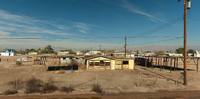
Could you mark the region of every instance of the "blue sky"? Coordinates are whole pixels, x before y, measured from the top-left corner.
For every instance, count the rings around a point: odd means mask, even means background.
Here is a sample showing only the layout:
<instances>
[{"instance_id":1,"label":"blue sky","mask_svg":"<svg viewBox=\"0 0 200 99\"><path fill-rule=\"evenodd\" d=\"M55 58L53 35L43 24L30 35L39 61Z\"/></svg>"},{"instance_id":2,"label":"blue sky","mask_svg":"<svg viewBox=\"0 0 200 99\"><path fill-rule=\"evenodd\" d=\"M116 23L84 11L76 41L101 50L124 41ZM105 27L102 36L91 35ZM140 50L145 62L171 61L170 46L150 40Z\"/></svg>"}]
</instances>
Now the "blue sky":
<instances>
[{"instance_id":1,"label":"blue sky","mask_svg":"<svg viewBox=\"0 0 200 99\"><path fill-rule=\"evenodd\" d=\"M39 47L50 44L56 47L65 48L98 48L100 44L102 47L109 48L123 48L123 38L125 35L129 37L128 42L129 48L136 47L144 47L150 48L153 46L164 46L168 47L170 46L177 47L182 46L182 38L177 39L177 37L182 37L183 27L183 2L177 2L177 0L0 0L0 37L3 38L41 38L39 39L32 39L28 40L20 39L1 39L0 47L19 47L17 48ZM198 0L192 0L192 8L189 12L188 17L188 30L189 42L190 46L199 46L199 39L200 35L199 32L200 20L199 22L200 13L198 13L200 1Z\"/></svg>"}]
</instances>

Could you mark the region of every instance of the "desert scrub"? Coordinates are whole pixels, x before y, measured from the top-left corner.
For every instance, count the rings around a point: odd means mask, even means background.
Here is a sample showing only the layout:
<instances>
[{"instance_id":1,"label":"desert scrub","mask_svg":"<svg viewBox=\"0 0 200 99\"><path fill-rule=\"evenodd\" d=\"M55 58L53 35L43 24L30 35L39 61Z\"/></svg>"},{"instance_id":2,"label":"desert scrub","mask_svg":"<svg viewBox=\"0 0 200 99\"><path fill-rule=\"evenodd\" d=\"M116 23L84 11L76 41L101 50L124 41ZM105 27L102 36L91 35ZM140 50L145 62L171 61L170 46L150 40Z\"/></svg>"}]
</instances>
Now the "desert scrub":
<instances>
[{"instance_id":1,"label":"desert scrub","mask_svg":"<svg viewBox=\"0 0 200 99\"><path fill-rule=\"evenodd\" d=\"M92 86L92 90L90 90L99 94L104 94L104 91L102 87L100 86L102 85L97 84L93 84Z\"/></svg>"},{"instance_id":2,"label":"desert scrub","mask_svg":"<svg viewBox=\"0 0 200 99\"><path fill-rule=\"evenodd\" d=\"M64 86L59 89L61 92L70 93L73 91L74 91L74 87L72 86L65 86L67 87Z\"/></svg>"},{"instance_id":3,"label":"desert scrub","mask_svg":"<svg viewBox=\"0 0 200 99\"><path fill-rule=\"evenodd\" d=\"M20 61L16 61L16 65L20 66L21 64L22 66L22 62Z\"/></svg>"},{"instance_id":4,"label":"desert scrub","mask_svg":"<svg viewBox=\"0 0 200 99\"><path fill-rule=\"evenodd\" d=\"M57 86L54 85L54 83L48 82L43 84L41 92L44 93L51 93L57 90L58 89Z\"/></svg>"},{"instance_id":5,"label":"desert scrub","mask_svg":"<svg viewBox=\"0 0 200 99\"><path fill-rule=\"evenodd\" d=\"M18 91L14 89L10 89L5 91L4 90L3 95L11 95L19 93L18 92Z\"/></svg>"},{"instance_id":6,"label":"desert scrub","mask_svg":"<svg viewBox=\"0 0 200 99\"><path fill-rule=\"evenodd\" d=\"M39 79L37 79L33 77L33 78L30 79L26 82L25 87L25 93L34 93L41 92L43 87L44 82Z\"/></svg>"},{"instance_id":7,"label":"desert scrub","mask_svg":"<svg viewBox=\"0 0 200 99\"><path fill-rule=\"evenodd\" d=\"M8 84L11 88L12 89L19 90L24 88L24 81L23 81L19 79L15 79L17 80L9 81Z\"/></svg>"}]
</instances>

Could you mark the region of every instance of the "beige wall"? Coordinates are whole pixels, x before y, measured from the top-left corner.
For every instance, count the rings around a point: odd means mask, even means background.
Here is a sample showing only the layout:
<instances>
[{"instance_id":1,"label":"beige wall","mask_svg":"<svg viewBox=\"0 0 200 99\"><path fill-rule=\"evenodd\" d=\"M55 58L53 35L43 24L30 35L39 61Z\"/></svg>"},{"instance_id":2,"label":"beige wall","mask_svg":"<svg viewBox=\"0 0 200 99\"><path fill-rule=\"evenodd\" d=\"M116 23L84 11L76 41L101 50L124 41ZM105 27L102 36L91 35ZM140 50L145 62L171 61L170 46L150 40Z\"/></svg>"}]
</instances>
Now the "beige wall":
<instances>
[{"instance_id":1,"label":"beige wall","mask_svg":"<svg viewBox=\"0 0 200 99\"><path fill-rule=\"evenodd\" d=\"M133 66L135 66L133 58L132 60L129 60L129 69L134 69L135 67Z\"/></svg>"},{"instance_id":2,"label":"beige wall","mask_svg":"<svg viewBox=\"0 0 200 99\"><path fill-rule=\"evenodd\" d=\"M95 58L87 60L86 66L87 70L104 70L111 69L111 59L102 57L98 57L96 58ZM105 62L110 62L110 66L90 66L89 64L92 62L100 62L100 60L103 60Z\"/></svg>"},{"instance_id":3,"label":"beige wall","mask_svg":"<svg viewBox=\"0 0 200 99\"><path fill-rule=\"evenodd\" d=\"M111 60L111 70L115 70L115 60Z\"/></svg>"},{"instance_id":4,"label":"beige wall","mask_svg":"<svg viewBox=\"0 0 200 99\"><path fill-rule=\"evenodd\" d=\"M134 60L132 59L116 59L115 62L115 69L120 69L118 70L124 69L125 70L130 69L134 69ZM123 61L128 61L128 64L123 64Z\"/></svg>"},{"instance_id":5,"label":"beige wall","mask_svg":"<svg viewBox=\"0 0 200 99\"><path fill-rule=\"evenodd\" d=\"M134 68L134 60L132 59L110 59L102 57L97 57L99 58L96 58L88 60L87 61L86 65L87 69L88 70L92 69L96 70L100 69L99 70L103 69L118 70L126 70L130 69L133 70ZM100 62L98 61L102 60L106 62L110 62L110 66L104 66L106 67L102 66L89 66L89 63L92 62ZM123 61L128 61L128 64L123 64Z\"/></svg>"}]
</instances>

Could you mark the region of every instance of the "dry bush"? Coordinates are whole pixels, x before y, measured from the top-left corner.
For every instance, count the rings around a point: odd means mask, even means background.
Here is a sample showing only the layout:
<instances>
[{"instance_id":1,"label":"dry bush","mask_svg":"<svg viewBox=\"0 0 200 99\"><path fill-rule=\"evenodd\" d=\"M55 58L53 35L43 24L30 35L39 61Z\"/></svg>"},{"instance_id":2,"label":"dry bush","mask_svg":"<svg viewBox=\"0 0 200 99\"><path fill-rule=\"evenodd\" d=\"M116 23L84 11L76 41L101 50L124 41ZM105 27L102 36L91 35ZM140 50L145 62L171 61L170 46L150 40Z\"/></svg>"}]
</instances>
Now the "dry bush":
<instances>
[{"instance_id":1,"label":"dry bush","mask_svg":"<svg viewBox=\"0 0 200 99\"><path fill-rule=\"evenodd\" d=\"M37 79L33 77L33 78L30 79L26 82L25 87L25 93L35 93L43 91L42 90L42 89L44 82L39 79Z\"/></svg>"},{"instance_id":2,"label":"dry bush","mask_svg":"<svg viewBox=\"0 0 200 99\"><path fill-rule=\"evenodd\" d=\"M16 61L16 65L21 66L22 64L22 62L20 61Z\"/></svg>"},{"instance_id":3,"label":"dry bush","mask_svg":"<svg viewBox=\"0 0 200 99\"><path fill-rule=\"evenodd\" d=\"M152 87L156 86L157 82L157 78L154 80L150 80L150 79L146 81L144 79L140 80L142 81L138 80L135 82L134 83L136 87Z\"/></svg>"},{"instance_id":4,"label":"dry bush","mask_svg":"<svg viewBox=\"0 0 200 99\"><path fill-rule=\"evenodd\" d=\"M10 86L11 86L12 89L19 90L24 88L24 81L17 79L13 81L9 81L8 84Z\"/></svg>"},{"instance_id":5,"label":"dry bush","mask_svg":"<svg viewBox=\"0 0 200 99\"><path fill-rule=\"evenodd\" d=\"M142 86L141 82L134 82L135 86L138 87Z\"/></svg>"},{"instance_id":6,"label":"dry bush","mask_svg":"<svg viewBox=\"0 0 200 99\"><path fill-rule=\"evenodd\" d=\"M69 93L73 91L74 91L74 87L73 86L69 86L67 87L61 87L59 90L62 92Z\"/></svg>"},{"instance_id":7,"label":"dry bush","mask_svg":"<svg viewBox=\"0 0 200 99\"><path fill-rule=\"evenodd\" d=\"M56 86L52 83L50 82L45 83L42 87L42 93L50 93L54 92L58 89L57 86Z\"/></svg>"},{"instance_id":8,"label":"dry bush","mask_svg":"<svg viewBox=\"0 0 200 99\"><path fill-rule=\"evenodd\" d=\"M44 83L42 80L34 78L29 79L26 83L25 89L25 93L51 93L57 90L58 89L56 85L55 87L53 80L48 80L48 82Z\"/></svg>"},{"instance_id":9,"label":"dry bush","mask_svg":"<svg viewBox=\"0 0 200 99\"><path fill-rule=\"evenodd\" d=\"M89 99L103 99L100 97L92 97Z\"/></svg>"},{"instance_id":10,"label":"dry bush","mask_svg":"<svg viewBox=\"0 0 200 99\"><path fill-rule=\"evenodd\" d=\"M147 84L146 85L146 86L151 87L153 87L157 85L157 83L158 79L156 77L156 79L151 81Z\"/></svg>"},{"instance_id":11,"label":"dry bush","mask_svg":"<svg viewBox=\"0 0 200 99\"><path fill-rule=\"evenodd\" d=\"M9 90L11 89L7 90L4 92L3 91L3 95L11 95L19 93L18 92L18 91L14 89L15 90Z\"/></svg>"},{"instance_id":12,"label":"dry bush","mask_svg":"<svg viewBox=\"0 0 200 99\"><path fill-rule=\"evenodd\" d=\"M102 87L100 86L102 85L97 84L93 84L92 88L92 92L93 91L99 94L104 94L104 91Z\"/></svg>"},{"instance_id":13,"label":"dry bush","mask_svg":"<svg viewBox=\"0 0 200 99\"><path fill-rule=\"evenodd\" d=\"M145 86L143 85L147 82L143 79L139 78L137 78L134 83L135 86L138 87Z\"/></svg>"}]
</instances>

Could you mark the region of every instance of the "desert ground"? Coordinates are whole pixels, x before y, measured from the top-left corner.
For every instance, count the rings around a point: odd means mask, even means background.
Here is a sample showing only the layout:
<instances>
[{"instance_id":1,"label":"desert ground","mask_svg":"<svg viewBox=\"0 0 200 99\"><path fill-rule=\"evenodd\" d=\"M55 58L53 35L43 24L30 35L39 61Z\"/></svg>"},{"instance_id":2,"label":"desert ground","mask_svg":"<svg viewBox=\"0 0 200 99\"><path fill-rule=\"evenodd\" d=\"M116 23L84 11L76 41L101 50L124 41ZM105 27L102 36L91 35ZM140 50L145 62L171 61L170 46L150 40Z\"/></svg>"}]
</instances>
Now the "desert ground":
<instances>
[{"instance_id":1,"label":"desert ground","mask_svg":"<svg viewBox=\"0 0 200 99\"><path fill-rule=\"evenodd\" d=\"M90 85L97 83L101 85L105 90L112 93L113 92L125 92L140 91L144 92L145 91L152 91L166 89L170 90L171 89L184 88L185 90L185 87L181 85L182 79L181 70L177 71L172 71L156 68L149 68L140 66L136 66L136 69L131 71L119 71L109 71L111 70L105 71L86 71L82 70L73 72L71 71L65 71L65 73L56 73L56 71L46 71L46 68L42 66L15 66L7 68L3 66L0 70L0 76L1 80L0 85L0 89L1 91L5 90L10 86L7 86L7 82L18 79L25 81L32 77L34 77L40 79L44 81L48 81L50 79L54 81L58 86L65 85L71 85L76 87L77 91L79 91L83 90L84 92L89 91L90 91ZM190 71L188 72L189 84L189 88L192 86L199 87L195 84L193 83L198 83L198 79L200 79L199 74L198 72L194 71Z\"/></svg>"},{"instance_id":2,"label":"desert ground","mask_svg":"<svg viewBox=\"0 0 200 99\"><path fill-rule=\"evenodd\" d=\"M195 70L188 70L188 86L183 86L182 83L183 76L182 75L182 70L171 71L167 69L153 68L151 67L135 66L135 70L117 70L113 71L109 70L105 71L88 71L82 70L71 72L73 71L60 71L62 72L54 71L47 71L45 66L38 65L26 66L28 65L16 66L15 64L7 66L1 64L0 71L0 91L1 95L0 98L6 98L3 94L6 90L13 89L9 84L9 82L17 80L24 81L24 82L32 78L36 78L41 80L45 82L52 80L57 87L68 86L73 86L74 91L67 93L57 91L49 93L32 93L27 95L36 97L41 95L45 97L45 95L57 95L64 98L57 98L60 99L68 99L63 97L65 95L70 95L69 99L75 95L76 96L88 95L92 97L99 96L96 92L92 91L93 84L98 84L102 88L104 96L103 98L109 97L110 94L114 95L120 95L121 97L128 94L127 97L139 94L143 96L150 97L153 95L157 96L161 95L162 96L167 96L163 92L167 92L171 97L171 93L180 93L178 94L173 94L179 96L184 93L182 91L192 92L189 96L194 96L193 93L199 93L200 85L200 73ZM24 88L20 88L14 96L27 96ZM11 96L6 97L14 99L11 94ZM47 98L41 98L44 99L49 99ZM56 97L52 99L57 99ZM142 97L137 98L141 99Z\"/></svg>"},{"instance_id":3,"label":"desert ground","mask_svg":"<svg viewBox=\"0 0 200 99\"><path fill-rule=\"evenodd\" d=\"M167 90L182 89L185 87L180 83L176 82L167 78L162 77L149 71L145 68L141 67L138 66L135 70L129 71L77 71L73 72L69 71L65 71L65 73L56 73L56 71L47 71L41 66L20 66L18 67L1 68L0 71L0 79L1 77L0 85L0 89L2 92L6 90L10 87L7 83L14 80L20 80L25 81L33 77L40 79L45 82L49 80L50 79L56 83L54 84L59 87L67 85L73 86L76 90L71 93L91 93L91 89L92 85L98 83L103 88L106 93L115 93L136 92L146 92L160 90ZM175 80L182 81L178 79L179 73L177 72L173 73L169 73L166 71L161 71L157 69L158 72L166 72L167 76L174 76L170 78L172 78ZM23 95L23 90L22 93L18 93Z\"/></svg>"},{"instance_id":4,"label":"desert ground","mask_svg":"<svg viewBox=\"0 0 200 99\"><path fill-rule=\"evenodd\" d=\"M17 96L0 96L1 99L199 99L200 95L200 91L162 91L160 92L146 92L148 93L140 92L129 93L115 94L98 95L92 94L88 94L70 95L35 95Z\"/></svg>"}]
</instances>

